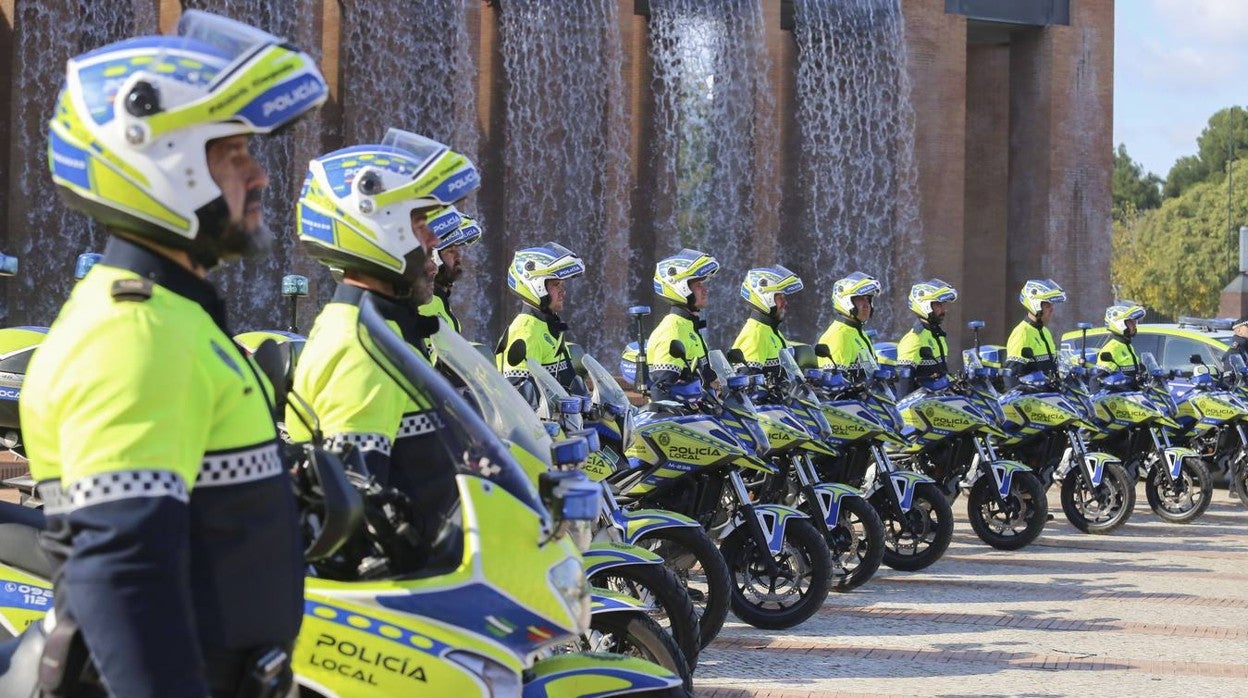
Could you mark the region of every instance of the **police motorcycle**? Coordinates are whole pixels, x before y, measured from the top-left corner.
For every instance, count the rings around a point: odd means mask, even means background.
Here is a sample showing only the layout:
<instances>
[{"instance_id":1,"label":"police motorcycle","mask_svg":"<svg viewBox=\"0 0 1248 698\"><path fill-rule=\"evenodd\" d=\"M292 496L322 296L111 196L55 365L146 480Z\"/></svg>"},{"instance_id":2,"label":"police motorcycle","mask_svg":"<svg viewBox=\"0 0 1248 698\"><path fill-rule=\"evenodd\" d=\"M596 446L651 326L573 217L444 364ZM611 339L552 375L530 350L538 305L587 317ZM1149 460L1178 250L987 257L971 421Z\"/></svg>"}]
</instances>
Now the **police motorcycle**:
<instances>
[{"instance_id":1,"label":"police motorcycle","mask_svg":"<svg viewBox=\"0 0 1248 698\"><path fill-rule=\"evenodd\" d=\"M854 383L838 369L818 369L817 362L808 359L802 366L807 369L808 380L822 399L820 409L831 430L831 441L839 456L812 459L822 481L843 483L860 488L884 524L883 564L900 571L916 571L934 564L945 552L953 536L953 513L948 500L933 479L924 474L904 469L894 463L888 449L906 447L905 425L897 408L889 381L894 375L891 369L880 369L872 352L863 349L858 360L859 370ZM817 345L816 355L827 359L831 354L825 345Z\"/></svg>"},{"instance_id":2,"label":"police motorcycle","mask_svg":"<svg viewBox=\"0 0 1248 698\"><path fill-rule=\"evenodd\" d=\"M987 380L979 379L972 382L972 396L986 409L998 404L999 426L1010 435L995 442L999 455L1026 464L1037 474L1046 489L1060 479L1060 500L1064 514L1076 529L1089 534L1107 534L1124 524L1131 517L1135 502L1134 481L1115 455L1090 450L1083 434L1096 429L1091 416L1093 408L1083 389L1087 371L1082 367L1062 361L1055 375L1034 372L1018 377L1018 385L998 398L990 388L993 370L989 368ZM974 365L979 355L964 351L964 362ZM1029 347L1022 350L1025 359L1033 355Z\"/></svg>"},{"instance_id":3,"label":"police motorcycle","mask_svg":"<svg viewBox=\"0 0 1248 698\"><path fill-rule=\"evenodd\" d=\"M612 540L610 534L602 536L587 549L582 550L591 584L636 598L652 608L653 617L675 639L692 672L702 645L698 616L692 600L676 574L664 565L664 559L651 551L621 540ZM597 430L583 428L593 399L586 396L572 396L540 363L528 358L527 367L537 390L538 404L536 414L554 435L585 438L591 452L601 449ZM697 527L697 523L688 518L657 510L651 510L634 516L637 522L648 521L654 526ZM600 484L600 520L614 520L606 507L613 503L607 484ZM524 342L518 339L509 350L510 365L526 363L520 356ZM572 466L580 471L588 459L588 454Z\"/></svg>"},{"instance_id":4,"label":"police motorcycle","mask_svg":"<svg viewBox=\"0 0 1248 698\"><path fill-rule=\"evenodd\" d=\"M698 521L718 546L732 576L731 609L740 620L762 629L784 629L798 625L815 613L825 600L831 581L831 557L826 542L804 512L787 506L754 502L743 477L743 470L775 475L779 471L758 455L770 449L766 434L759 424L748 393L751 377L727 374L718 376L719 392L705 389L699 377L690 372L671 385L668 397L646 403L637 414L632 437L624 453L629 463L607 477L620 504L628 509L651 507L678 512ZM685 347L675 339L668 348L673 356L684 360ZM717 365L728 365L718 349L719 358ZM644 357L644 350L631 349Z\"/></svg>"},{"instance_id":5,"label":"police motorcycle","mask_svg":"<svg viewBox=\"0 0 1248 698\"><path fill-rule=\"evenodd\" d=\"M795 351L814 352L808 344L782 350L779 357L780 374L769 380L762 375L754 376L763 383L752 396L772 448L768 455L771 463L780 470L780 474L756 478L759 484L750 488L758 492L758 501L772 501L794 507L809 515L826 538L832 556L834 590L844 592L865 584L877 571L884 555L884 524L861 490L846 484L820 481L811 456L836 457L838 453L829 441L833 436L832 429L824 415L817 394L807 381L794 357ZM728 357L737 364L744 364L743 357L732 357Z\"/></svg>"},{"instance_id":6,"label":"police motorcycle","mask_svg":"<svg viewBox=\"0 0 1248 698\"><path fill-rule=\"evenodd\" d=\"M1143 367L1133 378L1119 370L1099 376L1099 390L1092 398L1097 425L1090 433L1089 443L1122 460L1133 482L1142 475L1145 479L1145 493L1151 509L1161 518L1172 523L1188 523L1200 517L1211 503L1213 485L1211 475L1197 450L1171 444L1170 432L1183 430L1176 420L1178 409L1166 386L1166 372L1162 370L1151 353L1145 352L1139 356ZM1101 361L1113 362L1113 356L1108 352L1100 354Z\"/></svg>"},{"instance_id":7,"label":"police motorcycle","mask_svg":"<svg viewBox=\"0 0 1248 698\"><path fill-rule=\"evenodd\" d=\"M1177 409L1174 418L1181 429L1172 431L1171 435L1177 444L1190 447L1197 451L1210 473L1227 473L1229 489L1234 495L1236 478L1242 481L1244 461L1248 458L1248 430L1244 423L1248 416L1248 405L1235 391L1235 380L1244 364L1242 357L1237 354L1230 355L1226 372L1216 376L1198 354L1189 358L1194 367L1190 381L1169 381L1168 388Z\"/></svg>"},{"instance_id":8,"label":"police motorcycle","mask_svg":"<svg viewBox=\"0 0 1248 698\"><path fill-rule=\"evenodd\" d=\"M1225 465L1228 479L1228 489L1241 505L1248 506L1248 446L1235 453ZM1227 371L1224 375L1224 381L1231 392L1241 405L1248 409L1248 366L1239 354L1231 354L1227 360ZM1234 428L1242 443L1248 445L1248 427L1243 418L1234 423ZM1224 441L1219 437L1218 444L1220 452ZM1223 464L1223 459L1219 457L1218 462Z\"/></svg>"},{"instance_id":9,"label":"police motorcycle","mask_svg":"<svg viewBox=\"0 0 1248 698\"><path fill-rule=\"evenodd\" d=\"M579 641L557 646L558 652L576 648L635 655L653 662L683 677L687 688L692 688L692 662L686 659L683 648L660 623L669 617L676 628L683 621L689 624L688 636L697 648L696 617L681 584L663 567L663 560L647 550L621 543L591 541L593 530L600 513L601 486L585 480L585 489L593 494L593 517L577 540L591 585L592 613L589 629ZM494 363L443 321L429 340L443 374L457 379L466 397L498 437L503 439L535 485L554 475L584 475L579 472L590 450L592 436L577 428L561 434L553 423L543 423L516 389L495 369ZM513 351L524 352L522 341ZM550 375L543 369L534 378ZM555 436L565 437L553 442Z\"/></svg>"},{"instance_id":10,"label":"police motorcycle","mask_svg":"<svg viewBox=\"0 0 1248 698\"><path fill-rule=\"evenodd\" d=\"M645 548L659 555L682 583L695 608L700 634L700 646L704 649L718 634L728 613L731 579L727 565L714 542L695 520L677 513L656 509L625 510L616 500L613 489L605 480L619 467L628 465L622 455L634 429L634 409L624 391L605 367L591 356L572 348L573 365L591 385L589 407L583 415L586 427L596 432L600 447L591 453L583 468L592 481L602 482L603 510L595 540L627 543Z\"/></svg>"},{"instance_id":11,"label":"police motorcycle","mask_svg":"<svg viewBox=\"0 0 1248 698\"><path fill-rule=\"evenodd\" d=\"M967 496L967 515L972 529L983 542L997 549L1014 550L1027 546L1040 535L1048 518L1047 488L1026 464L998 457L993 441L1009 437L997 425L999 408L975 402L972 397L971 380L979 381L981 390L995 394L987 373L974 352L968 351L962 379L951 382L946 375L922 381L919 388L900 400L897 407L909 429L907 446L898 451L898 461L933 478L951 502L963 491ZM923 359L932 359L932 351L924 346L919 352Z\"/></svg>"},{"instance_id":12,"label":"police motorcycle","mask_svg":"<svg viewBox=\"0 0 1248 698\"><path fill-rule=\"evenodd\" d=\"M687 696L680 677L650 662L618 655L565 653L549 656L549 649L566 644L589 628L590 599L575 538L585 535L596 512L596 492L577 474L542 471L535 487L532 472L512 455L517 447L497 437L463 398L391 330L368 296L360 309L360 338L367 351L410 396L433 404L444 426L445 444L461 457L455 478L460 500L431 545L433 553L422 568L352 579L334 578L350 540L363 534L382 555L397 548L395 541L378 539L377 529L359 523L376 492L364 491L336 457L306 444L293 476L307 538L306 557L316 574L305 582L305 616L291 659L301 696L337 697L417 694L479 696ZM0 623L12 633L27 628L0 683L1 695L32 695L44 633L53 622L43 615L50 607L52 569L40 565L35 536L22 548L6 530L0 550L0 579L10 591L0 598ZM272 674L277 658L255 666L256 696L273 696ZM30 528L29 510L5 506L0 529ZM260 346L257 361L277 387L283 382L275 352ZM478 408L498 410L487 401Z\"/></svg>"}]
</instances>

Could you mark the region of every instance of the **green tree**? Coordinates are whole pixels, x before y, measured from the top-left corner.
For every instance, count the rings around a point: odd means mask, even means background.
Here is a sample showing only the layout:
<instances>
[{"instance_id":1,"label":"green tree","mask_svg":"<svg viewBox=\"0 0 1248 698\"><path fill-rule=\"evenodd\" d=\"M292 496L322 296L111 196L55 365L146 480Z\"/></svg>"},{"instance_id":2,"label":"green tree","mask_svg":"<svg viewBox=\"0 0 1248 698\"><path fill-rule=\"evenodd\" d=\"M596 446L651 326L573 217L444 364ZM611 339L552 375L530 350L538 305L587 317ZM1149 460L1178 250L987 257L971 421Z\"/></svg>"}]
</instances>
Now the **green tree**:
<instances>
[{"instance_id":1,"label":"green tree","mask_svg":"<svg viewBox=\"0 0 1248 698\"><path fill-rule=\"evenodd\" d=\"M1179 196L1194 184L1205 181L1209 175L1207 167L1197 156L1183 156L1177 160L1166 177L1163 189L1163 193L1166 198L1173 198Z\"/></svg>"},{"instance_id":2,"label":"green tree","mask_svg":"<svg viewBox=\"0 0 1248 698\"><path fill-rule=\"evenodd\" d=\"M1248 221L1248 166L1237 160L1234 167L1231 221L1227 220L1227 195L1225 179L1196 183L1178 196L1164 200L1158 209L1142 212L1129 209L1114 223L1111 282L1118 287L1120 296L1133 299L1165 316L1192 315L1208 316L1216 313L1221 289L1237 272L1237 234L1232 231L1240 222Z\"/></svg>"},{"instance_id":3,"label":"green tree","mask_svg":"<svg viewBox=\"0 0 1248 698\"><path fill-rule=\"evenodd\" d=\"M1211 116L1197 140L1197 155L1180 157L1172 167L1166 178L1163 193L1165 197L1172 198L1181 195L1196 183L1210 181L1224 181L1228 154L1237 161L1248 155L1248 110L1235 106L1220 110Z\"/></svg>"},{"instance_id":4,"label":"green tree","mask_svg":"<svg viewBox=\"0 0 1248 698\"><path fill-rule=\"evenodd\" d=\"M1129 209L1141 211L1157 208L1161 202L1161 178L1150 172L1146 174L1141 165L1130 157L1124 144L1120 144L1113 154L1113 217L1116 222L1122 220Z\"/></svg>"}]
</instances>

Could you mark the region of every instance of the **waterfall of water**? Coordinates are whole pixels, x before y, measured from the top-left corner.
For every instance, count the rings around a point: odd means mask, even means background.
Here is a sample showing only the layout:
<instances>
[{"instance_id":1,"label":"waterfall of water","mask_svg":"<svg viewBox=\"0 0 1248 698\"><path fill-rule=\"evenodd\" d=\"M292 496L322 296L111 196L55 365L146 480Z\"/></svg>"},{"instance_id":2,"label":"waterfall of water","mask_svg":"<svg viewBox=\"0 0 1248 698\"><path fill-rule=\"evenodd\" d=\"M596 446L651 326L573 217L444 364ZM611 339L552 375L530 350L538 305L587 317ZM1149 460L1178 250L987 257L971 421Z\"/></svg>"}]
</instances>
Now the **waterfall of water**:
<instances>
[{"instance_id":1,"label":"waterfall of water","mask_svg":"<svg viewBox=\"0 0 1248 698\"><path fill-rule=\"evenodd\" d=\"M776 178L768 145L774 111L774 98L767 80L770 70L761 5L755 0L651 0L650 50L653 72L656 176L661 185L673 185L675 201L655 212L655 249L638 271L649 279L656 259L690 246L716 255L722 270L713 283L707 311L710 345L728 347L739 328L747 307L740 301L739 285L750 266L784 262L767 256L773 231L755 230L757 208L777 205Z\"/></svg>"},{"instance_id":2,"label":"waterfall of water","mask_svg":"<svg viewBox=\"0 0 1248 698\"><path fill-rule=\"evenodd\" d=\"M563 244L584 258L588 274L569 283L567 319L572 328L568 335L605 360L622 346L626 331L623 313L628 279L626 153L628 129L623 106L622 51L616 0L508 0L501 8L501 46L506 82L506 201L506 262L514 249L552 240ZM506 320L519 308L519 302L510 296L496 310Z\"/></svg>"},{"instance_id":3,"label":"waterfall of water","mask_svg":"<svg viewBox=\"0 0 1248 698\"><path fill-rule=\"evenodd\" d=\"M896 338L909 323L904 298L922 273L921 224L918 215L917 173L914 160L914 115L911 105L904 22L899 0L795 0L795 39L798 47L797 94L801 144L801 185L806 193L806 203L793 236L807 257L795 268L807 281L807 289L820 292L820 323L829 323L834 315L827 298L834 280L857 269L879 278L885 288L872 323L885 337ZM806 316L811 310L803 298L798 302L799 316Z\"/></svg>"},{"instance_id":4,"label":"waterfall of water","mask_svg":"<svg viewBox=\"0 0 1248 698\"><path fill-rule=\"evenodd\" d=\"M64 77L65 63L70 57L137 34L156 32L157 19L152 3L135 0L131 2L79 2L75 8L37 2L17 2L15 26L21 27L15 54L12 93L17 99L12 106L11 147L15 155L10 176L17 194L7 202L18 211L7 219L14 222L16 230L8 231L5 253L21 258L21 276L3 282L10 286L8 298L20 300L10 314L8 306L2 310L6 325L19 324L49 325L54 318L74 283L73 271L76 258L81 252L101 250L107 233L84 215L68 210L57 198L49 182L47 154L47 123Z\"/></svg>"}]
</instances>

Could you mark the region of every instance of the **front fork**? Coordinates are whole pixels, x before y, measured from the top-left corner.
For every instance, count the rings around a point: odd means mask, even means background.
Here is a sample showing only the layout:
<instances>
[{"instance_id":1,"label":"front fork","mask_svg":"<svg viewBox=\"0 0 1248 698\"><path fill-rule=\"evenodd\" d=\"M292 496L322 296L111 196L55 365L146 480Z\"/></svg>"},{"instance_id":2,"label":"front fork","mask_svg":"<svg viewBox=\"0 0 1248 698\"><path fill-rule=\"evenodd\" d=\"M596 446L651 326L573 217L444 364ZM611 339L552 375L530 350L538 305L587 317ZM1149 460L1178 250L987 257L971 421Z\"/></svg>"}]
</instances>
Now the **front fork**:
<instances>
[{"instance_id":1,"label":"front fork","mask_svg":"<svg viewBox=\"0 0 1248 698\"><path fill-rule=\"evenodd\" d=\"M771 551L772 547L770 538L764 530L755 507L740 472L734 468L729 472L729 481L737 501L737 508L736 515L741 516L749 534L754 540L757 550ZM765 571L772 576L777 576L781 575L781 570L773 555L763 556Z\"/></svg>"},{"instance_id":2,"label":"front fork","mask_svg":"<svg viewBox=\"0 0 1248 698\"><path fill-rule=\"evenodd\" d=\"M1172 483L1180 493L1184 485L1181 477L1183 460L1187 458L1199 458L1198 454L1193 449L1172 446L1168 436L1164 429L1153 424L1150 428L1150 435L1154 445L1157 460L1153 467L1163 468Z\"/></svg>"}]
</instances>

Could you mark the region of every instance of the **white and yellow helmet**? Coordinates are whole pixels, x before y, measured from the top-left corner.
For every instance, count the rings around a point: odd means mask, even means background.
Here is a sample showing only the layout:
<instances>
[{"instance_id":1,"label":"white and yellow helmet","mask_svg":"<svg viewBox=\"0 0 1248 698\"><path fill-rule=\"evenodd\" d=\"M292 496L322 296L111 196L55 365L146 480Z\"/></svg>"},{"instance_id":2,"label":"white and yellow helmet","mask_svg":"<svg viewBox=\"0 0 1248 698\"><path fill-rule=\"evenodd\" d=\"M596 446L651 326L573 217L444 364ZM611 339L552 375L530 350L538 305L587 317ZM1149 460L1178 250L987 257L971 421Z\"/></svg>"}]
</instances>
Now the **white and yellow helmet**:
<instances>
[{"instance_id":1,"label":"white and yellow helmet","mask_svg":"<svg viewBox=\"0 0 1248 698\"><path fill-rule=\"evenodd\" d=\"M1027 281L1020 291L1019 298L1021 304L1032 314L1037 316L1041 311L1042 303L1047 302L1053 304L1065 302L1067 297L1062 288L1052 279L1033 279Z\"/></svg>"},{"instance_id":2,"label":"white and yellow helmet","mask_svg":"<svg viewBox=\"0 0 1248 698\"><path fill-rule=\"evenodd\" d=\"M475 191L480 185L480 175L470 159L431 139L399 129L389 129L381 144L355 146L335 151L311 161L296 211L298 237L310 255L334 269L359 270L384 279L403 279L407 255L421 245L410 225L413 211L445 208ZM458 211L454 225L460 224Z\"/></svg>"},{"instance_id":3,"label":"white and yellow helmet","mask_svg":"<svg viewBox=\"0 0 1248 698\"><path fill-rule=\"evenodd\" d=\"M548 242L540 246L521 249L516 252L508 271L508 285L510 290L532 307L543 310L548 296L546 281L552 279L567 280L583 274L586 268L580 257L562 245L552 242Z\"/></svg>"},{"instance_id":4,"label":"white and yellow helmet","mask_svg":"<svg viewBox=\"0 0 1248 698\"><path fill-rule=\"evenodd\" d=\"M717 260L712 256L697 250L685 248L675 255L665 258L656 264L653 280L654 292L668 302L679 305L685 305L692 302L692 292L689 286L691 281L708 279L719 271L720 266Z\"/></svg>"},{"instance_id":5,"label":"white and yellow helmet","mask_svg":"<svg viewBox=\"0 0 1248 698\"><path fill-rule=\"evenodd\" d=\"M772 267L756 268L749 270L741 286L740 292L743 299L766 316L776 308L776 294L793 294L803 289L803 283L797 275L783 266L778 265Z\"/></svg>"},{"instance_id":6,"label":"white and yellow helmet","mask_svg":"<svg viewBox=\"0 0 1248 698\"><path fill-rule=\"evenodd\" d=\"M956 290L949 284L939 279L935 278L913 285L909 295L909 309L924 321L932 320L932 306L933 302L949 303L957 300L958 295Z\"/></svg>"},{"instance_id":7,"label":"white and yellow helmet","mask_svg":"<svg viewBox=\"0 0 1248 698\"><path fill-rule=\"evenodd\" d=\"M1119 301L1118 303L1107 308L1105 314L1105 325L1112 333L1123 336L1128 336L1126 322L1130 320L1138 321L1144 318L1146 312L1143 307L1131 301Z\"/></svg>"},{"instance_id":8,"label":"white and yellow helmet","mask_svg":"<svg viewBox=\"0 0 1248 698\"><path fill-rule=\"evenodd\" d=\"M876 278L861 272L856 271L844 278L837 280L833 285L832 294L833 304L836 311L849 318L856 318L855 311L852 299L858 296L864 296L873 297L882 291L882 286Z\"/></svg>"},{"instance_id":9,"label":"white and yellow helmet","mask_svg":"<svg viewBox=\"0 0 1248 698\"><path fill-rule=\"evenodd\" d=\"M211 267L224 252L216 243L229 221L229 210L208 168L206 149L211 140L240 135L268 134L289 124L327 100L329 90L313 59L287 42L251 26L200 11L183 12L174 35L141 37L120 41L69 59L65 79L49 124L48 156L52 179L66 203L105 224L189 252L200 263Z\"/></svg>"}]
</instances>

